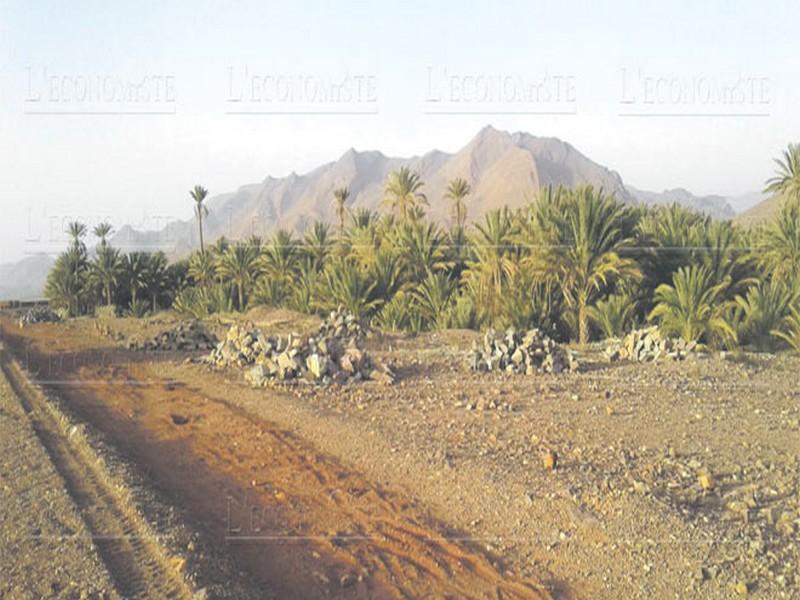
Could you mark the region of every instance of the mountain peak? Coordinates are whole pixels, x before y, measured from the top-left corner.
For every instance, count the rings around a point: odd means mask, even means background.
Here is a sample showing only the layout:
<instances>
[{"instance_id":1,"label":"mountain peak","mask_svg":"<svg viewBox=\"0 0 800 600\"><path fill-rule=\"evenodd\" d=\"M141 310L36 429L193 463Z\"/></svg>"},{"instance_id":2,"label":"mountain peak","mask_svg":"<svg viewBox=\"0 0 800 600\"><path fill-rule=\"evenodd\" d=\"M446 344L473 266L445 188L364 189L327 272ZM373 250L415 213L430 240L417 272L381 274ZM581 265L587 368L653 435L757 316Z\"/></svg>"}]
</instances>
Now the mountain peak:
<instances>
[{"instance_id":1,"label":"mountain peak","mask_svg":"<svg viewBox=\"0 0 800 600\"><path fill-rule=\"evenodd\" d=\"M472 142L478 142L495 139L510 139L511 135L509 132L496 129L495 127L490 124L480 129L474 137Z\"/></svg>"}]
</instances>

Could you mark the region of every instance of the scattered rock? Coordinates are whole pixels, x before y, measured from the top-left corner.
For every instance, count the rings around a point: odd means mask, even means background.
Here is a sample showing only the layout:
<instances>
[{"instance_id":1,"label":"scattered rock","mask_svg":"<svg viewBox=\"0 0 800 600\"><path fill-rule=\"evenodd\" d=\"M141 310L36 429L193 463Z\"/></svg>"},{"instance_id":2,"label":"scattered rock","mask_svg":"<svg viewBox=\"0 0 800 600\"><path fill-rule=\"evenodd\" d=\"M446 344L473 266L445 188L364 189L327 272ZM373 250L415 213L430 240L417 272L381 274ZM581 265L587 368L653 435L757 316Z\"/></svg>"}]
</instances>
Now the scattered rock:
<instances>
[{"instance_id":1,"label":"scattered rock","mask_svg":"<svg viewBox=\"0 0 800 600\"><path fill-rule=\"evenodd\" d=\"M734 586L734 591L740 596L747 596L749 592L748 584L743 581L738 581Z\"/></svg>"},{"instance_id":2,"label":"scattered rock","mask_svg":"<svg viewBox=\"0 0 800 600\"><path fill-rule=\"evenodd\" d=\"M183 322L171 329L163 331L151 338L141 341L133 339L128 342L128 348L132 350L145 351L157 351L164 352L210 350L216 347L217 343L216 337L207 331L205 327L198 321Z\"/></svg>"},{"instance_id":3,"label":"scattered rock","mask_svg":"<svg viewBox=\"0 0 800 600\"><path fill-rule=\"evenodd\" d=\"M39 323L54 323L59 322L62 320L60 315L47 306L37 306L26 311L19 317L18 321L19 327Z\"/></svg>"},{"instance_id":4,"label":"scattered rock","mask_svg":"<svg viewBox=\"0 0 800 600\"><path fill-rule=\"evenodd\" d=\"M542 461L544 469L550 471L555 470L557 466L557 456L556 451L548 450L543 453L542 457Z\"/></svg>"}]
</instances>

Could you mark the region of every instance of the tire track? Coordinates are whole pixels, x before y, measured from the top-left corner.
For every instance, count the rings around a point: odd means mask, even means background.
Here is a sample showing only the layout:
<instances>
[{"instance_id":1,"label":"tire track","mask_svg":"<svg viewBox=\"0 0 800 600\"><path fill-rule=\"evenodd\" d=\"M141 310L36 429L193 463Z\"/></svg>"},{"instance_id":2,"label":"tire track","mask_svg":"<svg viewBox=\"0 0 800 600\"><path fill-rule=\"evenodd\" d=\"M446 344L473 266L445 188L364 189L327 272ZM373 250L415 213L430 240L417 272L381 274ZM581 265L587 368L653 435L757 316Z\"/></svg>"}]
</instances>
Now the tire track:
<instances>
[{"instance_id":1,"label":"tire track","mask_svg":"<svg viewBox=\"0 0 800 600\"><path fill-rule=\"evenodd\" d=\"M102 559L106 565L119 594L126 598L165 598L178 600L192 597L192 592L182 576L171 563L167 552L156 540L145 521L108 481L108 475L89 452L71 440L63 419L41 390L32 385L16 362L4 355L0 364L6 379L28 415L34 430L66 485L68 491L78 507Z\"/></svg>"}]
</instances>

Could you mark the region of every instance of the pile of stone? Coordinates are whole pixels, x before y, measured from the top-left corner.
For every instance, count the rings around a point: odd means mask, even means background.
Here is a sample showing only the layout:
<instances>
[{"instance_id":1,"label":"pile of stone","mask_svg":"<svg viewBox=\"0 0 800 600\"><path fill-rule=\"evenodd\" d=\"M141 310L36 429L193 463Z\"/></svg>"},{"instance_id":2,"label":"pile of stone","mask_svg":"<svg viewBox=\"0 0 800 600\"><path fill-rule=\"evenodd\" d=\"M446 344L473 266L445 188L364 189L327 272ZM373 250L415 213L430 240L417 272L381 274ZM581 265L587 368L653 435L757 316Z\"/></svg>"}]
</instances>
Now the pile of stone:
<instances>
[{"instance_id":1,"label":"pile of stone","mask_svg":"<svg viewBox=\"0 0 800 600\"><path fill-rule=\"evenodd\" d=\"M669 358L675 360L682 360L695 351L697 346L696 342L688 342L680 338L668 338L662 335L657 325L646 328L633 330L621 340L611 340L605 350L606 358L611 362L622 360L629 360L635 362L648 362L655 361L661 358Z\"/></svg>"},{"instance_id":2,"label":"pile of stone","mask_svg":"<svg viewBox=\"0 0 800 600\"><path fill-rule=\"evenodd\" d=\"M134 350L170 352L171 351L206 351L216 348L219 340L212 334L198 321L182 322L173 328L162 332L151 338L142 341L133 339L128 342L128 348Z\"/></svg>"},{"instance_id":3,"label":"pile of stone","mask_svg":"<svg viewBox=\"0 0 800 600\"><path fill-rule=\"evenodd\" d=\"M26 311L19 317L18 322L19 326L23 327L27 325L39 323L53 323L61 321L60 315L48 307L46 306L37 306Z\"/></svg>"},{"instance_id":4,"label":"pile of stone","mask_svg":"<svg viewBox=\"0 0 800 600\"><path fill-rule=\"evenodd\" d=\"M354 383L365 380L374 380L390 384L395 380L391 369L372 360L362 347L366 333L354 316L341 309L331 313L314 334L307 336L290 334L284 338L278 335L267 335L251 325L232 325L226 337L206 358L206 362L220 368L230 367L247 368L245 379L253 386L264 386L271 380L282 381L305 381L324 384L337 383Z\"/></svg>"},{"instance_id":5,"label":"pile of stone","mask_svg":"<svg viewBox=\"0 0 800 600\"><path fill-rule=\"evenodd\" d=\"M482 346L475 342L469 355L469 366L471 370L479 372L495 371L499 370L514 373L531 374L541 372L557 374L566 371L577 371L578 363L575 353L562 347L538 329L532 329L526 332L519 332L510 327L504 334L491 329L486 332Z\"/></svg>"}]
</instances>

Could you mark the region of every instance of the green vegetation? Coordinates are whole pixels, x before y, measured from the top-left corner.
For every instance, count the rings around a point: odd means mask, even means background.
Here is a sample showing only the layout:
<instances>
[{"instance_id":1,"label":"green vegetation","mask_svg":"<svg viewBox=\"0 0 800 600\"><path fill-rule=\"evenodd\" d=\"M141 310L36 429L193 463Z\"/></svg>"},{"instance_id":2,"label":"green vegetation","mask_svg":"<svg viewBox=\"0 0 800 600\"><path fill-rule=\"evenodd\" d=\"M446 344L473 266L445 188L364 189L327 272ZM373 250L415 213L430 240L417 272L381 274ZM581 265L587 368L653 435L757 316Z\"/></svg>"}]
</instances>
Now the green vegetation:
<instances>
[{"instance_id":1,"label":"green vegetation","mask_svg":"<svg viewBox=\"0 0 800 600\"><path fill-rule=\"evenodd\" d=\"M472 191L464 179L452 180L443 199L452 221L449 229L424 218L429 202L419 175L405 167L389 175L385 187L386 215L347 207L351 191L343 187L333 191L337 230L322 222L313 223L301 238L281 229L264 241L257 237L234 242L221 238L207 248L202 243L206 190L198 185L192 191L200 235L200 249L182 262L168 264L163 252L122 254L108 243L111 227L103 223L92 231L98 240L91 257L84 241L88 229L80 223L69 224L70 245L58 259L47 281L47 296L53 306L79 316L101 305L116 305L129 314L139 315L171 305L179 313L199 318L263 304L318 314L340 305L385 329L416 331L448 328L539 327L555 338L580 342L619 336L647 322L658 323L665 333L717 347L743 347L766 351L789 347L800 350L800 198L798 146L790 146L767 188L786 196L780 215L757 230L744 230L728 222L718 222L678 205L653 208L627 206L591 187L544 189L522 210L491 210L476 222L468 223L465 199Z\"/></svg>"}]
</instances>

